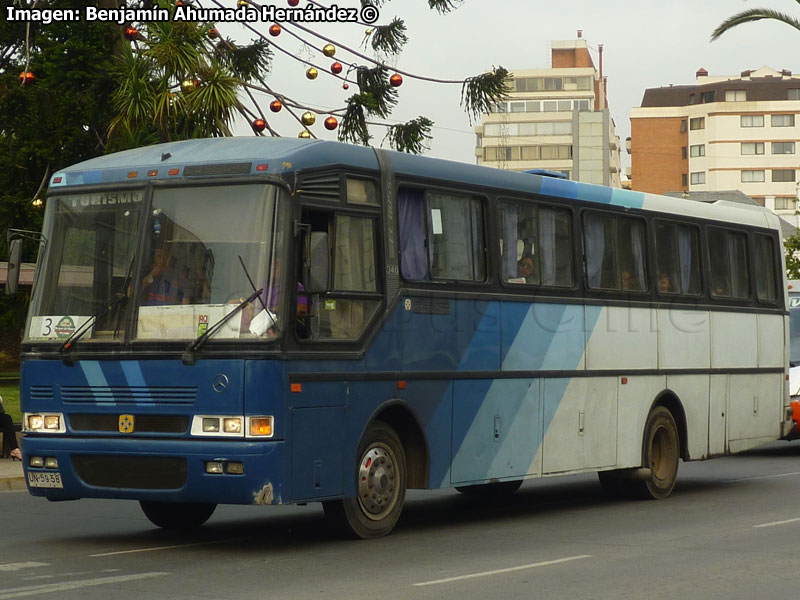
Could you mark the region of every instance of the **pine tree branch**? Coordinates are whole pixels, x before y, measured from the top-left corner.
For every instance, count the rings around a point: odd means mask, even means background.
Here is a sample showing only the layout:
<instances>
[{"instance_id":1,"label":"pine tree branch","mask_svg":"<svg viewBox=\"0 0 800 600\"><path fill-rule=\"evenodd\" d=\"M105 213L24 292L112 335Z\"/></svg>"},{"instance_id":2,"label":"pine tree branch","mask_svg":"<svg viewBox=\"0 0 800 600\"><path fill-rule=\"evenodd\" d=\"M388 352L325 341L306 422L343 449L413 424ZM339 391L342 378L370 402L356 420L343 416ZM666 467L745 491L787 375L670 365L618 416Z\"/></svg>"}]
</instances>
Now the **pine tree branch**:
<instances>
[{"instance_id":1,"label":"pine tree branch","mask_svg":"<svg viewBox=\"0 0 800 600\"><path fill-rule=\"evenodd\" d=\"M415 154L420 154L429 149L428 144L432 138L430 134L433 124L431 120L426 117L421 116L405 123L388 126L388 130L384 140L388 140L391 147L397 151Z\"/></svg>"},{"instance_id":2,"label":"pine tree branch","mask_svg":"<svg viewBox=\"0 0 800 600\"><path fill-rule=\"evenodd\" d=\"M481 114L488 113L491 105L501 100L512 91L507 82L510 73L503 67L496 67L493 71L467 79L462 86L462 93L461 104L465 109L469 117L470 123L479 119Z\"/></svg>"}]
</instances>

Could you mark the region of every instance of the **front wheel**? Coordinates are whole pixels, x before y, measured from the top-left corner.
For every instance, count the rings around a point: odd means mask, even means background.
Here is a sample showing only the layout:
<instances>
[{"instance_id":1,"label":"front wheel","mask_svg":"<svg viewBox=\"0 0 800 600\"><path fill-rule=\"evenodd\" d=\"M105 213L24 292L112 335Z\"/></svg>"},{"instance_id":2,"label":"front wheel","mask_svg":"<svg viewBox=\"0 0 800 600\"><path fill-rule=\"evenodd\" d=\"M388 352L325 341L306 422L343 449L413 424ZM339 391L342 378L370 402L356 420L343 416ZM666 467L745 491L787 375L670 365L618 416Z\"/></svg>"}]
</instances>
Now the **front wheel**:
<instances>
[{"instance_id":1,"label":"front wheel","mask_svg":"<svg viewBox=\"0 0 800 600\"><path fill-rule=\"evenodd\" d=\"M216 508L216 504L194 503L176 503L147 501L141 500L140 505L146 517L154 524L164 529L185 531L200 527L208 520Z\"/></svg>"},{"instance_id":2,"label":"front wheel","mask_svg":"<svg viewBox=\"0 0 800 600\"><path fill-rule=\"evenodd\" d=\"M329 520L339 529L352 536L367 539L386 535L394 528L402 511L406 488L406 463L402 444L394 429L379 420L369 426L360 443L355 471L357 497L323 502L324 511Z\"/></svg>"}]
</instances>

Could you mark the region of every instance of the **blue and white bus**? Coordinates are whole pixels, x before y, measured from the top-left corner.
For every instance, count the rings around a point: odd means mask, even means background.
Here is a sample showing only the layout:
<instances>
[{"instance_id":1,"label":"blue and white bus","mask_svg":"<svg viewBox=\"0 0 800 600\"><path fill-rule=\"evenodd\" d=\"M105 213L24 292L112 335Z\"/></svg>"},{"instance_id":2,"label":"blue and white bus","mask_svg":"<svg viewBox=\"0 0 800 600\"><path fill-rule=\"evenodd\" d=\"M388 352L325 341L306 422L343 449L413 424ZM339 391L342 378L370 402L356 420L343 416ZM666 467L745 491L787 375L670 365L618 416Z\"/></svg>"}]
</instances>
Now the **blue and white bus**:
<instances>
[{"instance_id":1,"label":"blue and white bus","mask_svg":"<svg viewBox=\"0 0 800 600\"><path fill-rule=\"evenodd\" d=\"M393 530L407 490L453 487L463 492L513 492L524 479L596 471L605 489L655 499L671 494L680 461L731 454L785 436L791 428L788 386L788 315L778 219L766 209L718 202L711 205L326 141L256 138L181 141L99 157L55 173L49 183L42 244L23 347L21 382L24 467L30 492L56 501L89 497L136 499L152 523L180 529L205 523L218 503L267 505L321 501L328 516L357 537L376 537Z\"/></svg>"}]
</instances>

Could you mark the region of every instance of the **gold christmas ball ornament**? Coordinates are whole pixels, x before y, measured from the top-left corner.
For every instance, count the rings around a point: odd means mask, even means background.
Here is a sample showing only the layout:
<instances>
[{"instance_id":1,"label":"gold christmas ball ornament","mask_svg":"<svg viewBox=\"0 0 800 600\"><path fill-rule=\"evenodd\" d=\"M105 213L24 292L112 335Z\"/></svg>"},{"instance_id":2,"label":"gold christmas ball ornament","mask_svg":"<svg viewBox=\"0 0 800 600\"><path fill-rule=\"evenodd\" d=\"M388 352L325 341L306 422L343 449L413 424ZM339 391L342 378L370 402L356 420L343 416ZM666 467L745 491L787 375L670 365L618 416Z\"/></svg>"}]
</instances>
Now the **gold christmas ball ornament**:
<instances>
[{"instance_id":1,"label":"gold christmas ball ornament","mask_svg":"<svg viewBox=\"0 0 800 600\"><path fill-rule=\"evenodd\" d=\"M237 7L247 7L249 4L250 3L246 0L238 0L237 5Z\"/></svg>"},{"instance_id":2,"label":"gold christmas ball ornament","mask_svg":"<svg viewBox=\"0 0 800 600\"><path fill-rule=\"evenodd\" d=\"M181 83L181 87L183 91L187 93L192 91L196 89L197 85L196 80L188 79L184 79Z\"/></svg>"},{"instance_id":3,"label":"gold christmas ball ornament","mask_svg":"<svg viewBox=\"0 0 800 600\"><path fill-rule=\"evenodd\" d=\"M314 67L309 67L306 72L306 76L309 80L313 80L317 78L318 74L318 70Z\"/></svg>"},{"instance_id":4,"label":"gold christmas ball ornament","mask_svg":"<svg viewBox=\"0 0 800 600\"><path fill-rule=\"evenodd\" d=\"M365 31L365 35L368 36L372 34L373 33L373 29L371 28L367 28Z\"/></svg>"},{"instance_id":5,"label":"gold christmas ball ornament","mask_svg":"<svg viewBox=\"0 0 800 600\"><path fill-rule=\"evenodd\" d=\"M298 138L305 139L307 139L311 137L311 135L309 131L307 130L303 130L299 133Z\"/></svg>"},{"instance_id":6,"label":"gold christmas ball ornament","mask_svg":"<svg viewBox=\"0 0 800 600\"><path fill-rule=\"evenodd\" d=\"M332 57L335 55L336 49L334 45L330 43L327 43L322 49L323 54L327 57Z\"/></svg>"},{"instance_id":7,"label":"gold christmas ball ornament","mask_svg":"<svg viewBox=\"0 0 800 600\"><path fill-rule=\"evenodd\" d=\"M306 111L301 117L301 121L304 125L309 126L313 125L316 120L315 114L310 111Z\"/></svg>"}]
</instances>

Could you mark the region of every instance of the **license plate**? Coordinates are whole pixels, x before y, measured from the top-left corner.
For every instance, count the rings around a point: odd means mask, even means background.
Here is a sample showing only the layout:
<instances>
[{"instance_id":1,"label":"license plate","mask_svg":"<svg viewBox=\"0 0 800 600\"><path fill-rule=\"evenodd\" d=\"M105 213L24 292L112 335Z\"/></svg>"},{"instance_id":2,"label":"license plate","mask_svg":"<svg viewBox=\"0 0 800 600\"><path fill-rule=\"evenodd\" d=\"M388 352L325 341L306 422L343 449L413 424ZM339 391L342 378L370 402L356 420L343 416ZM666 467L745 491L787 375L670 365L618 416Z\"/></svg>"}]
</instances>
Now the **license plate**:
<instances>
[{"instance_id":1,"label":"license plate","mask_svg":"<svg viewBox=\"0 0 800 600\"><path fill-rule=\"evenodd\" d=\"M56 472L32 472L28 471L28 482L30 487L51 488L63 488L63 485L60 473Z\"/></svg>"}]
</instances>

